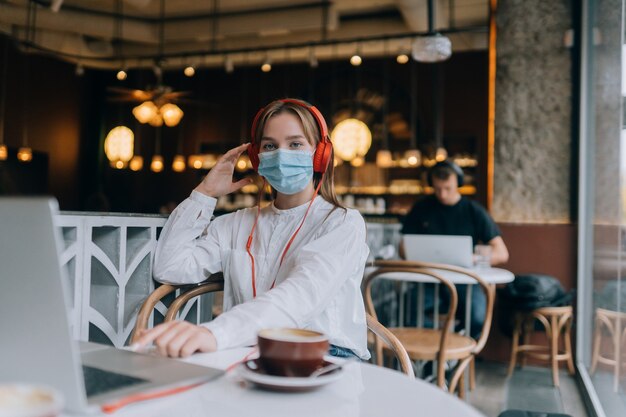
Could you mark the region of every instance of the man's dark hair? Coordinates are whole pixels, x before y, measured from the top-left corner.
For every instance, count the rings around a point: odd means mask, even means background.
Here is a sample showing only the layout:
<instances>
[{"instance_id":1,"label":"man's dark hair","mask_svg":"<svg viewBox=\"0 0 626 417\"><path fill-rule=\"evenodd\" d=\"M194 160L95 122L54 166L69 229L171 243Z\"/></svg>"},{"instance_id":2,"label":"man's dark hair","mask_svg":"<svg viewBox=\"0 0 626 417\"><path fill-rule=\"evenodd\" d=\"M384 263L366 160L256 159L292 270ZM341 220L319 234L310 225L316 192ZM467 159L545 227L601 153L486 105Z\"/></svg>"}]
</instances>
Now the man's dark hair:
<instances>
[{"instance_id":1,"label":"man's dark hair","mask_svg":"<svg viewBox=\"0 0 626 417\"><path fill-rule=\"evenodd\" d=\"M448 165L444 165L441 164L437 165L432 169L431 176L439 180L447 180L452 175L457 175L456 171L450 166Z\"/></svg>"}]
</instances>

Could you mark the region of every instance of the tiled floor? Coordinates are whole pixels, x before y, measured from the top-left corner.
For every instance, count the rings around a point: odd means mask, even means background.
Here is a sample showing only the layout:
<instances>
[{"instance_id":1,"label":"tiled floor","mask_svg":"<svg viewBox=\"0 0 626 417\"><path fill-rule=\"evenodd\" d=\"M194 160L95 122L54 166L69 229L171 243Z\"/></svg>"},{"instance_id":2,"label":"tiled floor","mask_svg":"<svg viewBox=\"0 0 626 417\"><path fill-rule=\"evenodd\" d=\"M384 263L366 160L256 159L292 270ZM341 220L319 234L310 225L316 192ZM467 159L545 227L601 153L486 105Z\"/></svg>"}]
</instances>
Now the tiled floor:
<instances>
[{"instance_id":1,"label":"tiled floor","mask_svg":"<svg viewBox=\"0 0 626 417\"><path fill-rule=\"evenodd\" d=\"M564 370L560 374L560 388L552 386L552 378L549 368L527 366L522 369L518 368L509 379L506 375L506 365L498 363L484 362L478 362L476 368L477 374L476 389L468 395L468 401L488 417L497 417L502 411L512 409L551 413L559 413L569 415L573 417L588 417L574 377L569 375Z\"/></svg>"}]
</instances>

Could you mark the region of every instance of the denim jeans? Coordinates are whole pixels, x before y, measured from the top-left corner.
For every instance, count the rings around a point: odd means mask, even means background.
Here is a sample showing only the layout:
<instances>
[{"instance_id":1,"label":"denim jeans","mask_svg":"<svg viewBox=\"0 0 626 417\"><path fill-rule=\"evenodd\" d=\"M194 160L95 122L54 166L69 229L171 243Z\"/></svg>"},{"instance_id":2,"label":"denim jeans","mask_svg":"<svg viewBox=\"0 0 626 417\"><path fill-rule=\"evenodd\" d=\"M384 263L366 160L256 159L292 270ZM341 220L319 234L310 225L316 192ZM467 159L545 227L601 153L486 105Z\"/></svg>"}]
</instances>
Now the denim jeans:
<instances>
[{"instance_id":1,"label":"denim jeans","mask_svg":"<svg viewBox=\"0 0 626 417\"><path fill-rule=\"evenodd\" d=\"M329 355L341 358L359 358L353 351L347 348L342 347L330 344L328 355L329 353Z\"/></svg>"},{"instance_id":2,"label":"denim jeans","mask_svg":"<svg viewBox=\"0 0 626 417\"><path fill-rule=\"evenodd\" d=\"M480 336L486 313L486 298L480 286L474 285L472 289L471 297L470 336L476 339ZM456 330L458 331L465 328L466 308L466 297L468 285L456 285L458 300L456 316L457 323ZM426 327L433 327L432 317L434 306L434 285L427 283L424 287L424 323ZM440 302L439 309L441 313L446 313L449 305L449 295L444 286L440 286L439 291ZM407 318L413 322L408 325L415 325L413 318L416 312L408 312ZM407 296L417 299L415 291L409 291Z\"/></svg>"}]
</instances>

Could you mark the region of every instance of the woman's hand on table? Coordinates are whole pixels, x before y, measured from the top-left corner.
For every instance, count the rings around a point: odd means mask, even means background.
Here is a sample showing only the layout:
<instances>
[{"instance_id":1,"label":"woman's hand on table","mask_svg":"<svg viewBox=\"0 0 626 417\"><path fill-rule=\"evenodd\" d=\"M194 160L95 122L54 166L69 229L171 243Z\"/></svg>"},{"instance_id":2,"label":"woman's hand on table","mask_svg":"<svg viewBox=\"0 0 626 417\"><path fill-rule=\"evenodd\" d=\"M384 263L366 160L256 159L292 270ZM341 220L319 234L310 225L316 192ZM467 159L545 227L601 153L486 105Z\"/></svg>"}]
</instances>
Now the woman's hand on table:
<instances>
[{"instance_id":1,"label":"woman's hand on table","mask_svg":"<svg viewBox=\"0 0 626 417\"><path fill-rule=\"evenodd\" d=\"M185 321L172 321L155 326L151 329L142 331L138 340L131 346L131 350L140 351L154 342L157 351L163 356L174 357L187 357L196 352L212 352L216 350L217 346L216 340L211 331L204 327L195 325Z\"/></svg>"}]
</instances>

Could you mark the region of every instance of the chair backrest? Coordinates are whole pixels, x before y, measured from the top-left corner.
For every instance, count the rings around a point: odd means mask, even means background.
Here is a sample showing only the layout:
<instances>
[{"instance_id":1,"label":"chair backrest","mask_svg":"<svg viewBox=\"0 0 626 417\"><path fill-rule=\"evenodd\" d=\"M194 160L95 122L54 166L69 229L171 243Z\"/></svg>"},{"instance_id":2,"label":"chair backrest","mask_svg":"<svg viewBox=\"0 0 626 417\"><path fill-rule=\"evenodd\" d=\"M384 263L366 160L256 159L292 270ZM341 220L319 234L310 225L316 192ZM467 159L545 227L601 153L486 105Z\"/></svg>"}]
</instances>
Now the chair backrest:
<instances>
[{"instance_id":1,"label":"chair backrest","mask_svg":"<svg viewBox=\"0 0 626 417\"><path fill-rule=\"evenodd\" d=\"M181 285L177 286L168 284L163 284L154 290L141 305L133 331L130 343L134 343L138 337L139 332L148 328L149 319L155 307L162 298L179 289L181 290L181 294L174 300L167 310L164 321L166 322L175 319L177 314L184 305L191 299L202 294L219 291L223 290L224 284L221 275L211 281L203 283L199 285Z\"/></svg>"},{"instance_id":2,"label":"chair backrest","mask_svg":"<svg viewBox=\"0 0 626 417\"><path fill-rule=\"evenodd\" d=\"M364 299L367 313L377 318L375 309L372 298L372 282L383 275L399 272L409 273L429 277L445 286L449 293L449 304L439 336L439 341L436 355L436 359L438 363L437 378L437 384L442 387L444 383L444 369L449 336L453 326L458 300L457 292L453 284L439 274L430 269L423 267L416 262L400 261L375 261L370 265L377 268L368 274L367 274L363 282ZM375 347L377 360L381 363L379 358L382 358L382 349L378 343Z\"/></svg>"},{"instance_id":3,"label":"chair backrest","mask_svg":"<svg viewBox=\"0 0 626 417\"><path fill-rule=\"evenodd\" d=\"M374 334L375 340L375 345L377 350L380 350L380 340L383 340L395 355L403 372L411 378L415 378L415 375L412 363L405 348L393 333L391 332L370 314L366 314L367 324L368 329Z\"/></svg>"},{"instance_id":4,"label":"chair backrest","mask_svg":"<svg viewBox=\"0 0 626 417\"><path fill-rule=\"evenodd\" d=\"M396 260L392 261L376 261L371 265L380 269L384 268L385 272L377 273L376 276L390 272L414 272L406 269L411 269L426 270L430 273L416 272L425 275L438 276L434 278L448 282L450 286L455 286L448 281L436 272L447 271L462 275L476 282L485 295L486 301L486 308L485 319L481 331L480 336L477 341L473 353L476 354L483 350L489 336L493 315L493 311L495 296L495 286L487 283L479 276L474 272L467 269L450 265L411 261ZM401 271L395 268L405 269L405 271ZM456 290L454 292L456 299ZM369 297L371 301L371 292ZM451 304L453 298L451 295Z\"/></svg>"}]
</instances>

